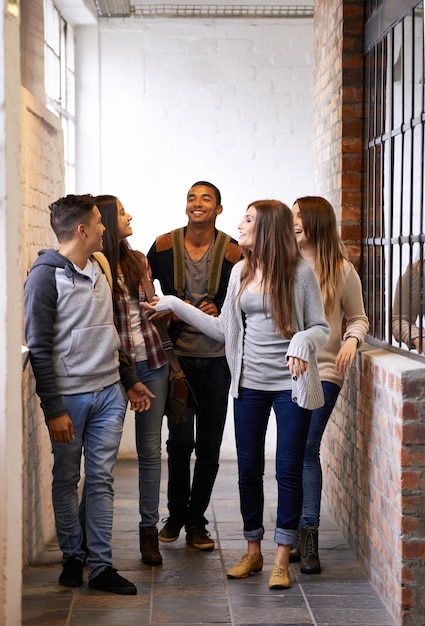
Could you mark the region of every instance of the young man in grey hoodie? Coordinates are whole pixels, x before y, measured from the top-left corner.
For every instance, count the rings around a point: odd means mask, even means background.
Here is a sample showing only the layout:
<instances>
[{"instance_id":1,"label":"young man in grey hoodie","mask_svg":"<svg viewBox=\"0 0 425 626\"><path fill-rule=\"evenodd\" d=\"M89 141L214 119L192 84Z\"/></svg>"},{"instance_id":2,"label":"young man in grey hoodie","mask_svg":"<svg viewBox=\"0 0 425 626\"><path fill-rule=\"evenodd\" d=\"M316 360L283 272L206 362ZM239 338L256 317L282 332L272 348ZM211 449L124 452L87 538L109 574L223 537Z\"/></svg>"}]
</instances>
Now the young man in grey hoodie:
<instances>
[{"instance_id":1,"label":"young man in grey hoodie","mask_svg":"<svg viewBox=\"0 0 425 626\"><path fill-rule=\"evenodd\" d=\"M59 578L61 584L71 587L83 585L83 568L86 555L81 547L83 534L79 519L78 490L82 452L84 447L86 506L85 517L88 552L89 587L120 594L133 595L137 593L135 585L119 575L112 565L113 471L121 438L127 402L120 377L134 409L141 411L149 407L152 394L138 379L120 351L120 341L114 324L111 293L107 278L93 254L103 249L102 236L105 229L93 197L69 195L50 204L50 221L59 243L58 250L42 250L32 267L24 286L25 333L38 394L50 434L54 458L52 494L58 540L63 556L63 570Z\"/></svg>"}]
</instances>

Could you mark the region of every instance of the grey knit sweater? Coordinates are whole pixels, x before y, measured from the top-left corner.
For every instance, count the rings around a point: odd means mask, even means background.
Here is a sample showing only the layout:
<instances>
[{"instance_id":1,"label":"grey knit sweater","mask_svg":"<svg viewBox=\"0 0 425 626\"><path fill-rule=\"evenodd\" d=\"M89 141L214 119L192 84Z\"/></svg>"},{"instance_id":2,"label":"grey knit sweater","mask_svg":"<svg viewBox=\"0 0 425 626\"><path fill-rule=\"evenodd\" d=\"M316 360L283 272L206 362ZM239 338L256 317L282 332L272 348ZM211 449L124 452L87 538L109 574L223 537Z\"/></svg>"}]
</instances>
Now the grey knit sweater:
<instances>
[{"instance_id":1,"label":"grey knit sweater","mask_svg":"<svg viewBox=\"0 0 425 626\"><path fill-rule=\"evenodd\" d=\"M329 326L325 318L319 285L313 270L303 261L299 261L296 272L293 290L293 325L295 333L289 344L287 357L296 357L308 362L308 368L305 374L292 381L292 399L305 409L316 409L325 403L317 365L316 354L327 342L329 335ZM209 315L173 296L162 296L156 307L157 312L172 310L179 318L196 327L202 332L217 340L225 343L226 356L232 376L231 393L233 397L238 397L238 390L241 373L244 344L244 325L239 300L240 275L244 260L235 265L231 273L226 296L220 315L215 317Z\"/></svg>"}]
</instances>

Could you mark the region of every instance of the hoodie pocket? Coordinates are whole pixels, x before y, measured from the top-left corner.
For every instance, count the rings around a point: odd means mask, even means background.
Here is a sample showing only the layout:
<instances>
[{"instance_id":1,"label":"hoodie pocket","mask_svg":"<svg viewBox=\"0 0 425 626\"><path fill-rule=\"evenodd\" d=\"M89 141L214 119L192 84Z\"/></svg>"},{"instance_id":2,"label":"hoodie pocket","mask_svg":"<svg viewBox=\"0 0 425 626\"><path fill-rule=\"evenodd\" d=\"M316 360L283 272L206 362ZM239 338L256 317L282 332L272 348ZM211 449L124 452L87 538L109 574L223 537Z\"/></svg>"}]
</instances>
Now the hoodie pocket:
<instances>
[{"instance_id":1,"label":"hoodie pocket","mask_svg":"<svg viewBox=\"0 0 425 626\"><path fill-rule=\"evenodd\" d=\"M68 351L64 356L62 362L67 375L70 376L99 375L103 373L109 373L118 367L116 351L120 348L120 341L116 330L113 325L103 325L86 328L74 329L71 333L71 341Z\"/></svg>"}]
</instances>

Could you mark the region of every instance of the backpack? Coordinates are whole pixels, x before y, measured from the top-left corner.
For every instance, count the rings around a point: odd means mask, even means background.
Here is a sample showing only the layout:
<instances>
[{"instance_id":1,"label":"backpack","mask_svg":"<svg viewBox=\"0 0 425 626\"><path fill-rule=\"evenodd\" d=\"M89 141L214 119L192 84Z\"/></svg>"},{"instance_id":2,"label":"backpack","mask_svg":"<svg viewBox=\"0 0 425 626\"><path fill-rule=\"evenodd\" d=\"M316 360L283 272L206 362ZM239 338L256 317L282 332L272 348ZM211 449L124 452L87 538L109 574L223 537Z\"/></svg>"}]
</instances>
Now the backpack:
<instances>
[{"instance_id":1,"label":"backpack","mask_svg":"<svg viewBox=\"0 0 425 626\"><path fill-rule=\"evenodd\" d=\"M208 291L207 301L212 303L219 287L222 266L227 247L231 240L230 236L218 230L216 238L213 246L211 262L208 275L207 291ZM185 272L185 267L184 226L170 232L173 252L174 274L174 287L178 297L184 300L184 292L186 279Z\"/></svg>"}]
</instances>

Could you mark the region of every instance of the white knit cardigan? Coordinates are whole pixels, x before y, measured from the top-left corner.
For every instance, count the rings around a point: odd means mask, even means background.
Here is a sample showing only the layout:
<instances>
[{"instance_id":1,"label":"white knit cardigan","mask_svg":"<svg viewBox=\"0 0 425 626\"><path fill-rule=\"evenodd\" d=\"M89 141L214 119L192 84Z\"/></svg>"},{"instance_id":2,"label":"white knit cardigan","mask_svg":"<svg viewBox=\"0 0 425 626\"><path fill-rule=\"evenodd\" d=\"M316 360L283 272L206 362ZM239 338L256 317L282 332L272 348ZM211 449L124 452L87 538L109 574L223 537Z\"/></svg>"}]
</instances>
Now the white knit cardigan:
<instances>
[{"instance_id":1,"label":"white knit cardigan","mask_svg":"<svg viewBox=\"0 0 425 626\"><path fill-rule=\"evenodd\" d=\"M296 357L308 362L308 369L304 375L292 379L292 398L300 407L312 410L324 405L324 398L317 365L316 354L327 342L329 335L329 326L325 317L319 284L313 270L302 260L297 264L293 290L293 326L295 333L288 346L287 357ZM244 331L243 319L239 299L240 275L244 261L240 261L233 267L230 277L226 297L219 317L209 315L173 296L161 296L156 306L158 312L171 310L181 319L217 341L224 342L226 355L231 374L231 395L237 399L242 366Z\"/></svg>"}]
</instances>

